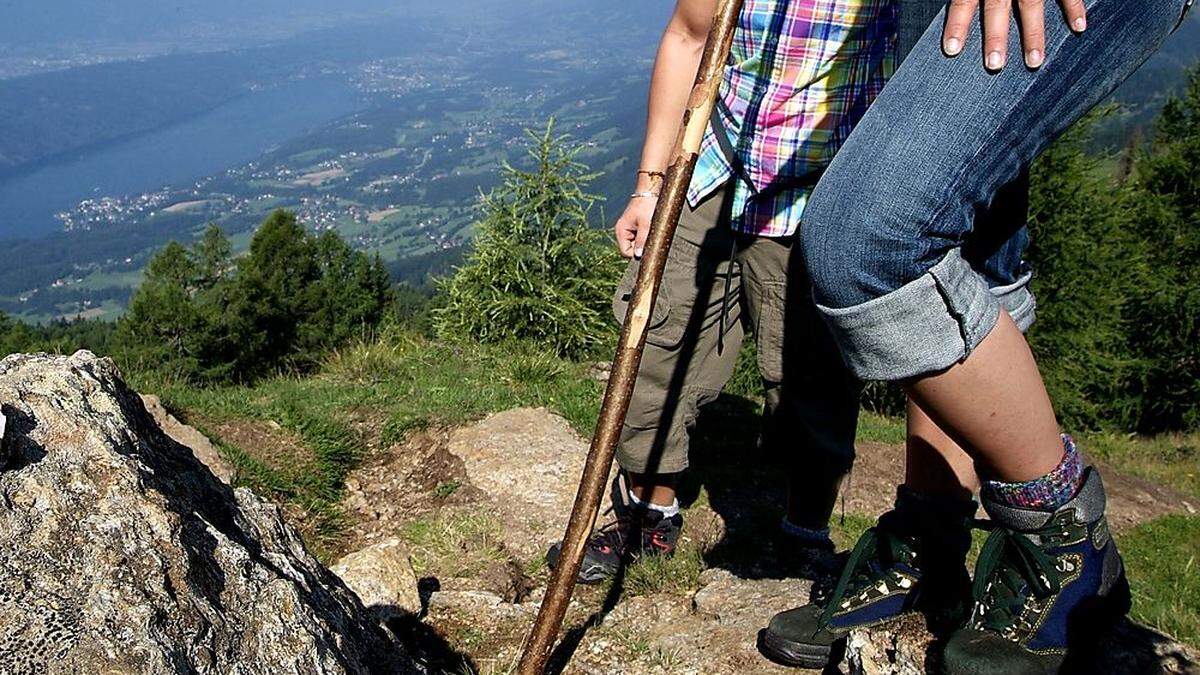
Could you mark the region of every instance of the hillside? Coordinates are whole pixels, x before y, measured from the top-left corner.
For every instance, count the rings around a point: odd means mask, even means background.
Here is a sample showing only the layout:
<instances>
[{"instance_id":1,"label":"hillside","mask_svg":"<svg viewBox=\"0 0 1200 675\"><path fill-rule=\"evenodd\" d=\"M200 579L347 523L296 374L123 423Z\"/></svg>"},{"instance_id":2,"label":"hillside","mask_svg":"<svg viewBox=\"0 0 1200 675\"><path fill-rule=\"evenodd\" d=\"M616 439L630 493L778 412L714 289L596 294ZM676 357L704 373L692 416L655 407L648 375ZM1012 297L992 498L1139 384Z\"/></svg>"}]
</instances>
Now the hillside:
<instances>
[{"instance_id":1,"label":"hillside","mask_svg":"<svg viewBox=\"0 0 1200 675\"><path fill-rule=\"evenodd\" d=\"M437 636L429 640L447 671L505 673L518 650L548 575L541 556L562 527L600 398L602 369L547 357L534 348L459 347L395 333L387 339L342 350L313 379L278 378L250 387L201 390L171 385L160 390L173 413L213 438L240 482L283 501L290 515L325 561L382 544L402 550L420 580L425 625ZM810 583L795 577L775 535L784 495L774 458L764 455L757 442L759 401L751 390L727 395L701 415L693 449L693 466L681 493L687 527L682 551L671 561L649 560L632 566L615 585L579 589L556 664L571 656L573 672L783 672L758 656L752 638L767 616L806 599ZM1101 461L1110 496L1110 514L1134 584L1134 619L1200 648L1200 584L1183 570L1200 557L1200 487L1195 470L1200 441L1195 435L1140 439L1103 434L1083 437L1081 446ZM839 547L848 547L890 501L902 468L903 423L867 414L860 429L859 462L845 492L845 516L832 525ZM1129 626L1112 654L1139 653L1162 664L1107 672L1194 672L1196 655ZM886 660L884 637L868 635L857 653ZM902 651L915 649L908 633Z\"/></svg>"}]
</instances>

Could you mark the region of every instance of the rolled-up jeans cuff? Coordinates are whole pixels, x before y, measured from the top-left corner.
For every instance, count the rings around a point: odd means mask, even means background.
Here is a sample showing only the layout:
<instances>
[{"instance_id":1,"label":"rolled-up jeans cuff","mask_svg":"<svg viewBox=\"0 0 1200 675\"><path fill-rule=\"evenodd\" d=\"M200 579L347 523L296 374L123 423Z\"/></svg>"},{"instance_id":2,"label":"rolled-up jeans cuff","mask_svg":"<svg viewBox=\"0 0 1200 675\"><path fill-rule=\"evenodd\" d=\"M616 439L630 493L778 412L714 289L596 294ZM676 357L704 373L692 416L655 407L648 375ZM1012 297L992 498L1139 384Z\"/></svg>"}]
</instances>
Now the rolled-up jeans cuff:
<instances>
[{"instance_id":1,"label":"rolled-up jeans cuff","mask_svg":"<svg viewBox=\"0 0 1200 675\"><path fill-rule=\"evenodd\" d=\"M1004 304L982 276L963 259L959 250L954 249L922 276L896 290L861 304L844 308L818 306L838 341L848 365L860 379L896 381L943 370L967 357L990 332L996 323L1002 306L1011 303L1027 328L1033 317L1033 302L1026 285L1003 290Z\"/></svg>"}]
</instances>

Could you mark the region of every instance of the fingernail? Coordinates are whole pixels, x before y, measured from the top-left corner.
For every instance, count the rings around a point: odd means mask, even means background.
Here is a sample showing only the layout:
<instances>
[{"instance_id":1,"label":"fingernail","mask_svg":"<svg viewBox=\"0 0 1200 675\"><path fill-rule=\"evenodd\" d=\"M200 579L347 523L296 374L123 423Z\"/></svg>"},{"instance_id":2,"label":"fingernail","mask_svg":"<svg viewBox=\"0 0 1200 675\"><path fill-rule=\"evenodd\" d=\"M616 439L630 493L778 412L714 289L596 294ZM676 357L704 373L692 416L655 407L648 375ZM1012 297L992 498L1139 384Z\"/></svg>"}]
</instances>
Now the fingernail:
<instances>
[{"instance_id":1,"label":"fingernail","mask_svg":"<svg viewBox=\"0 0 1200 675\"><path fill-rule=\"evenodd\" d=\"M950 37L945 44L945 50L948 55L955 56L959 54L961 50L961 42L958 38Z\"/></svg>"},{"instance_id":2,"label":"fingernail","mask_svg":"<svg viewBox=\"0 0 1200 675\"><path fill-rule=\"evenodd\" d=\"M1043 55L1040 50L1034 49L1027 54L1027 65L1031 68L1036 68L1041 66L1043 61Z\"/></svg>"},{"instance_id":3,"label":"fingernail","mask_svg":"<svg viewBox=\"0 0 1200 675\"><path fill-rule=\"evenodd\" d=\"M988 68L994 70L998 70L1002 68L1004 64L1004 57L1002 53L998 51L993 51L988 54L987 63Z\"/></svg>"},{"instance_id":4,"label":"fingernail","mask_svg":"<svg viewBox=\"0 0 1200 675\"><path fill-rule=\"evenodd\" d=\"M640 248L634 251L634 255L637 259L642 257L644 253L644 249Z\"/></svg>"},{"instance_id":5,"label":"fingernail","mask_svg":"<svg viewBox=\"0 0 1200 675\"><path fill-rule=\"evenodd\" d=\"M1079 17L1074 20L1073 25L1074 29L1078 32L1082 32L1086 30L1087 26L1087 22L1085 17Z\"/></svg>"}]
</instances>

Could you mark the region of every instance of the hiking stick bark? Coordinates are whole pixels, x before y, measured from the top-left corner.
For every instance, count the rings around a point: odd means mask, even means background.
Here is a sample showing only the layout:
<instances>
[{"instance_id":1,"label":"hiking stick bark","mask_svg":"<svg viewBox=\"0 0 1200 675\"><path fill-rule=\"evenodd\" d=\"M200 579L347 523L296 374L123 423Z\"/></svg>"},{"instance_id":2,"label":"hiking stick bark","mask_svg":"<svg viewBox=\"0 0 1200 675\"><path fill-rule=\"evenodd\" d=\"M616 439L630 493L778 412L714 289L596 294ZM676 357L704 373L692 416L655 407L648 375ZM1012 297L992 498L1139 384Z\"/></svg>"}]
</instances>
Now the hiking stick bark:
<instances>
[{"instance_id":1,"label":"hiking stick bark","mask_svg":"<svg viewBox=\"0 0 1200 675\"><path fill-rule=\"evenodd\" d=\"M538 615L526 644L519 666L520 675L543 675L570 601L587 541L595 522L621 430L625 420L644 348L648 323L652 314L672 241L686 198L696 162L723 76L743 0L720 0L660 195L629 304L599 417L565 535L559 562L553 571Z\"/></svg>"}]
</instances>

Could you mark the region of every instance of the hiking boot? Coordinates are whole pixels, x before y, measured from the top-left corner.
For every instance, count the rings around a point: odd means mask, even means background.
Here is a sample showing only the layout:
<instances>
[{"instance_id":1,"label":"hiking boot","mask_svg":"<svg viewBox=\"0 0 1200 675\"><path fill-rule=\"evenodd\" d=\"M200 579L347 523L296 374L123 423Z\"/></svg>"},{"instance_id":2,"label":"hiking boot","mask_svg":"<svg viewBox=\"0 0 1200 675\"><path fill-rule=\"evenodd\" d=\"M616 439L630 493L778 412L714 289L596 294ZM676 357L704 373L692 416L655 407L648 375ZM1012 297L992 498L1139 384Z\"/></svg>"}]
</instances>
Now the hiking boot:
<instances>
[{"instance_id":1,"label":"hiking boot","mask_svg":"<svg viewBox=\"0 0 1200 675\"><path fill-rule=\"evenodd\" d=\"M944 672L955 675L1025 675L1059 673L1070 649L1074 657L1090 658L1101 634L1126 615L1130 605L1130 592L1120 557L1105 520L1105 495L1100 475L1089 467L1077 496L1053 513L1020 509L984 500L984 507L992 519L991 532L980 553L973 589L974 607L966 627L954 633L945 648Z\"/></svg>"},{"instance_id":2,"label":"hiking boot","mask_svg":"<svg viewBox=\"0 0 1200 675\"><path fill-rule=\"evenodd\" d=\"M804 606L775 615L761 635L760 648L768 658L788 666L820 669L827 665L836 646L852 629L879 624L915 613L925 613L932 630L948 630L961 624L968 608L970 581L964 561L971 542L968 524L976 509L975 502L923 498L903 487L899 490L894 510L883 515L876 526L867 531L857 542L832 592Z\"/></svg>"},{"instance_id":3,"label":"hiking boot","mask_svg":"<svg viewBox=\"0 0 1200 675\"><path fill-rule=\"evenodd\" d=\"M774 547L778 557L780 570L791 577L825 583L831 589L845 559L837 555L834 543L827 537L820 539L811 539L791 534L781 530L776 538Z\"/></svg>"},{"instance_id":4,"label":"hiking boot","mask_svg":"<svg viewBox=\"0 0 1200 675\"><path fill-rule=\"evenodd\" d=\"M597 584L616 575L622 565L632 563L644 556L673 555L681 534L683 519L679 513L667 519L661 512L630 503L623 471L613 479L610 512L614 518L594 533L587 542L577 581L583 584ZM547 563L552 569L557 566L561 553L561 542L554 544L546 554Z\"/></svg>"}]
</instances>

